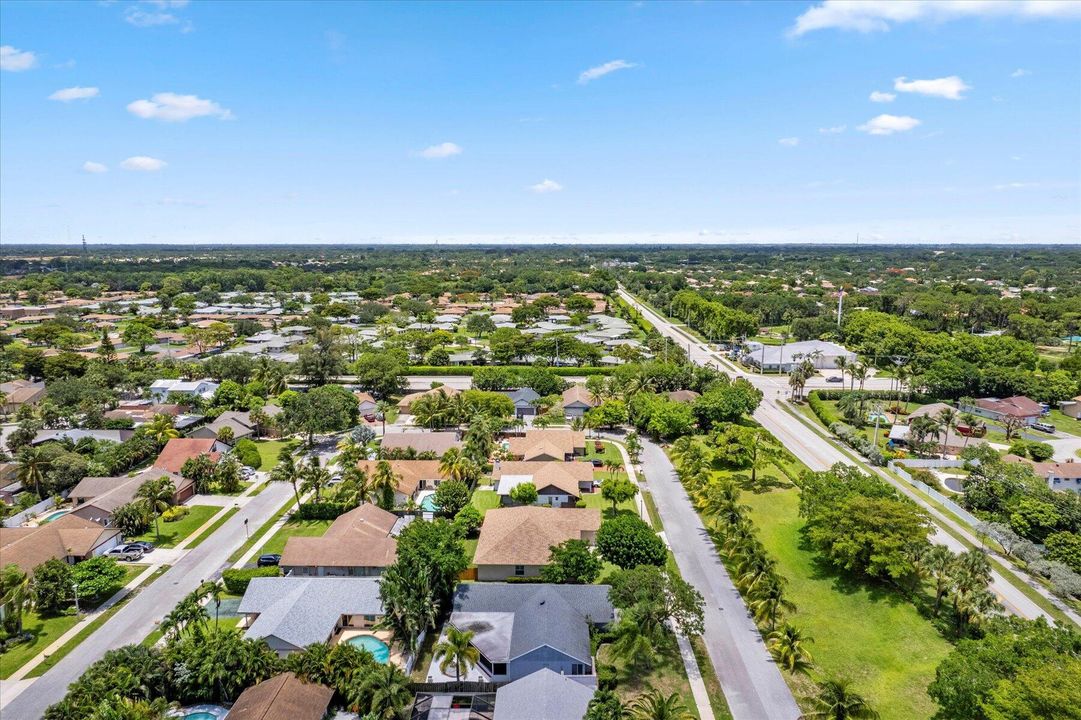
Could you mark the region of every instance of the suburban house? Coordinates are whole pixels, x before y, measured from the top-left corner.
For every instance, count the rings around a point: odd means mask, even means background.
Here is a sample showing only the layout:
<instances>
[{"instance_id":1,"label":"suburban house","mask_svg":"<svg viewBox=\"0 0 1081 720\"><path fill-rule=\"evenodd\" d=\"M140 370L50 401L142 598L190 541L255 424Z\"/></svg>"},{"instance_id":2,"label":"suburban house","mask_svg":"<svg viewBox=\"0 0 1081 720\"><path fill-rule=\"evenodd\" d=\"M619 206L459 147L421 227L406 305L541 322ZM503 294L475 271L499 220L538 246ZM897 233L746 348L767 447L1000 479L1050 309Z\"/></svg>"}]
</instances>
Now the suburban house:
<instances>
[{"instance_id":1,"label":"suburban house","mask_svg":"<svg viewBox=\"0 0 1081 720\"><path fill-rule=\"evenodd\" d=\"M564 416L570 418L582 417L589 410L600 404L596 397L583 385L577 384L571 384L562 394L562 404Z\"/></svg>"},{"instance_id":2,"label":"suburban house","mask_svg":"<svg viewBox=\"0 0 1081 720\"><path fill-rule=\"evenodd\" d=\"M104 419L109 420L131 420L135 426L151 422L158 415L165 415L175 419L182 413L182 406L175 404L159 404L144 400L128 402L122 402L115 409L104 412Z\"/></svg>"},{"instance_id":3,"label":"suburban house","mask_svg":"<svg viewBox=\"0 0 1081 720\"><path fill-rule=\"evenodd\" d=\"M358 411L361 416L369 415L375 413L377 408L377 401L370 393L362 391L356 391L352 394L358 399Z\"/></svg>"},{"instance_id":4,"label":"suburban house","mask_svg":"<svg viewBox=\"0 0 1081 720\"><path fill-rule=\"evenodd\" d=\"M1069 491L1081 494L1081 463L1070 459L1063 462L1034 462L1016 455L1008 454L1003 457L1003 461L1007 462L1022 463L1030 465L1034 473L1045 480L1051 490Z\"/></svg>"},{"instance_id":5,"label":"suburban house","mask_svg":"<svg viewBox=\"0 0 1081 720\"><path fill-rule=\"evenodd\" d=\"M246 438L250 438L257 432L257 426L251 417L252 413L247 411L227 411L222 413L213 421L189 433L189 437L196 438L217 438L222 429L227 427L232 430L234 442ZM275 416L282 411L278 406L266 405L262 411L269 417Z\"/></svg>"},{"instance_id":6,"label":"suburban house","mask_svg":"<svg viewBox=\"0 0 1081 720\"><path fill-rule=\"evenodd\" d=\"M509 437L505 441L505 448L510 456L518 460L531 461L566 461L585 454L586 445L584 432L561 428L550 428L546 429L530 429L522 436Z\"/></svg>"},{"instance_id":7,"label":"suburban house","mask_svg":"<svg viewBox=\"0 0 1081 720\"><path fill-rule=\"evenodd\" d=\"M530 416L535 416L537 413L536 401L540 399L540 395L530 388L521 388L502 392L513 402L515 416L520 418Z\"/></svg>"},{"instance_id":8,"label":"suburban house","mask_svg":"<svg viewBox=\"0 0 1081 720\"><path fill-rule=\"evenodd\" d=\"M186 461L205 453L216 462L224 452L229 451L229 446L212 438L172 438L166 444L152 467L179 475Z\"/></svg>"},{"instance_id":9,"label":"suburban house","mask_svg":"<svg viewBox=\"0 0 1081 720\"><path fill-rule=\"evenodd\" d=\"M241 624L248 639L263 639L281 656L300 651L310 644L331 642L345 629L369 629L384 615L377 579L353 577L323 578L297 577L255 577L251 581L236 611L245 617Z\"/></svg>"},{"instance_id":10,"label":"suburban house","mask_svg":"<svg viewBox=\"0 0 1081 720\"><path fill-rule=\"evenodd\" d=\"M418 492L425 490L434 490L436 486L446 478L440 470L440 460L387 460L391 470L398 479L395 495L395 504L404 504L410 499L416 499ZM376 476L380 461L366 460L358 462L357 467L368 475L369 480Z\"/></svg>"},{"instance_id":11,"label":"suburban house","mask_svg":"<svg viewBox=\"0 0 1081 720\"><path fill-rule=\"evenodd\" d=\"M86 437L94 440L121 443L128 439L134 434L134 430L128 429L95 429L68 428L64 429L52 429L39 431L31 442L32 445L38 445L47 442L69 440L75 444Z\"/></svg>"},{"instance_id":12,"label":"suburban house","mask_svg":"<svg viewBox=\"0 0 1081 720\"><path fill-rule=\"evenodd\" d=\"M197 396L209 400L214 394L220 385L207 377L199 380L161 379L154 381L149 388L150 395L155 402L164 403L173 395L188 395Z\"/></svg>"},{"instance_id":13,"label":"suburban house","mask_svg":"<svg viewBox=\"0 0 1081 720\"><path fill-rule=\"evenodd\" d=\"M293 672L285 672L272 677L244 690L230 709L228 714L232 720L322 720L326 715L335 691L324 685L302 681Z\"/></svg>"},{"instance_id":14,"label":"suburban house","mask_svg":"<svg viewBox=\"0 0 1081 720\"><path fill-rule=\"evenodd\" d=\"M461 583L455 590L449 623L458 630L474 632L472 643L479 652L478 670L492 682L503 682L518 680L543 669L547 669L590 687L596 687L596 677L590 639L590 628L606 626L614 620L614 609L608 598L609 586L493 583Z\"/></svg>"},{"instance_id":15,"label":"suburban house","mask_svg":"<svg viewBox=\"0 0 1081 720\"><path fill-rule=\"evenodd\" d=\"M844 358L846 362L856 362L857 355L838 344L819 340L811 340L779 345L767 345L756 341L746 342L742 362L766 372L774 372L789 373L805 360L811 360L815 369L836 369L838 358Z\"/></svg>"},{"instance_id":16,"label":"suburban house","mask_svg":"<svg viewBox=\"0 0 1081 720\"><path fill-rule=\"evenodd\" d=\"M410 393L402 397L398 404L399 413L407 414L411 414L413 403L422 398L439 394L451 397L458 395L460 391L454 388L445 386L438 387L419 392Z\"/></svg>"},{"instance_id":17,"label":"suburban house","mask_svg":"<svg viewBox=\"0 0 1081 720\"><path fill-rule=\"evenodd\" d=\"M69 498L76 505L70 514L89 520L103 526L111 525L112 513L119 507L135 500L138 490L147 482L165 477L174 484L173 504L180 504L195 494L195 482L180 475L154 468L132 476L106 477L85 477L70 491Z\"/></svg>"},{"instance_id":18,"label":"suburban house","mask_svg":"<svg viewBox=\"0 0 1081 720\"><path fill-rule=\"evenodd\" d=\"M539 575L541 568L549 563L551 547L571 539L580 540L592 545L601 523L601 511L594 508L551 508L535 506L490 509L485 513L474 558L478 579L484 581L500 581L512 577L534 577Z\"/></svg>"},{"instance_id":19,"label":"suburban house","mask_svg":"<svg viewBox=\"0 0 1081 720\"><path fill-rule=\"evenodd\" d=\"M1027 425L1031 425L1037 422L1043 414L1044 410L1041 404L1025 396L1014 396L1006 398L983 398L975 400L970 404L964 403L959 404L960 412L966 412L998 422L1002 422L1008 417L1014 417L1023 421Z\"/></svg>"},{"instance_id":20,"label":"suburban house","mask_svg":"<svg viewBox=\"0 0 1081 720\"><path fill-rule=\"evenodd\" d=\"M593 492L593 481L594 469L591 463L583 462L539 461L512 461L504 462L496 461L493 467L492 476L496 484L496 490L505 504L511 504L510 493L518 484L531 483L537 488L538 498L535 504L556 507L574 507L583 494Z\"/></svg>"},{"instance_id":21,"label":"suburban house","mask_svg":"<svg viewBox=\"0 0 1081 720\"><path fill-rule=\"evenodd\" d=\"M493 720L561 720L584 717L595 692L594 688L575 679L547 668L542 668L522 678L499 687L496 692Z\"/></svg>"},{"instance_id":22,"label":"suburban house","mask_svg":"<svg viewBox=\"0 0 1081 720\"><path fill-rule=\"evenodd\" d=\"M441 432L388 432L382 437L381 446L382 450L395 450L412 448L418 455L422 453L431 453L436 457L440 457L451 447L461 448L463 444L459 439L457 433L452 431L445 431Z\"/></svg>"},{"instance_id":23,"label":"suburban house","mask_svg":"<svg viewBox=\"0 0 1081 720\"><path fill-rule=\"evenodd\" d=\"M45 381L35 382L22 379L16 379L6 382L0 383L0 414L12 414L18 411L24 405L35 405L45 397Z\"/></svg>"},{"instance_id":24,"label":"suburban house","mask_svg":"<svg viewBox=\"0 0 1081 720\"><path fill-rule=\"evenodd\" d=\"M367 502L339 516L321 536L312 537L298 536L289 537L282 552L280 567L288 577L318 577L341 576L363 577L380 575L396 558L396 537L404 523L404 519Z\"/></svg>"},{"instance_id":25,"label":"suburban house","mask_svg":"<svg viewBox=\"0 0 1081 720\"><path fill-rule=\"evenodd\" d=\"M0 528L0 556L4 565L15 564L29 574L39 565L53 558L58 558L70 564L104 553L123 542L120 529L105 528L94 522L69 513L53 521L33 527Z\"/></svg>"},{"instance_id":26,"label":"suburban house","mask_svg":"<svg viewBox=\"0 0 1081 720\"><path fill-rule=\"evenodd\" d=\"M1068 417L1076 419L1081 419L1081 394L1067 401L1061 401L1059 404L1060 411Z\"/></svg>"}]
</instances>

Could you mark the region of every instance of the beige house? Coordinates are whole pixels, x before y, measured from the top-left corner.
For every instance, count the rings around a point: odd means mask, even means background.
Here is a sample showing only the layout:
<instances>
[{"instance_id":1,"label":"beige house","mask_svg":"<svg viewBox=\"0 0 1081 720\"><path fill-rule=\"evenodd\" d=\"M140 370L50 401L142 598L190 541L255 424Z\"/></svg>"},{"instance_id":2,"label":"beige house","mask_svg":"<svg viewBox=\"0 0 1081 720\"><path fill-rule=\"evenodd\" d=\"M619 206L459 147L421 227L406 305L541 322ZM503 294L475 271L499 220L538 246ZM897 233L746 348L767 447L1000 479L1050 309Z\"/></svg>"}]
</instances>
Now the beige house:
<instances>
[{"instance_id":1,"label":"beige house","mask_svg":"<svg viewBox=\"0 0 1081 720\"><path fill-rule=\"evenodd\" d=\"M398 406L399 412L406 414L411 414L413 403L424 397L442 394L449 398L458 395L460 391L454 388L445 386L441 386L429 390L407 394L399 401Z\"/></svg>"},{"instance_id":2,"label":"beige house","mask_svg":"<svg viewBox=\"0 0 1081 720\"><path fill-rule=\"evenodd\" d=\"M539 575L541 567L549 563L551 547L571 539L581 540L593 545L601 522L601 513L598 509L552 508L534 506L488 509L482 525L474 560L478 570L478 579L484 581L501 581L511 577L533 577Z\"/></svg>"},{"instance_id":3,"label":"beige house","mask_svg":"<svg viewBox=\"0 0 1081 720\"><path fill-rule=\"evenodd\" d=\"M34 527L0 528L0 555L3 565L15 564L29 574L39 565L53 558L57 558L71 564L106 552L120 543L122 538L120 529L105 528L94 522L69 513L53 521Z\"/></svg>"},{"instance_id":4,"label":"beige house","mask_svg":"<svg viewBox=\"0 0 1081 720\"><path fill-rule=\"evenodd\" d=\"M69 499L76 505L71 514L104 526L111 524L113 512L119 507L133 501L142 485L152 480L167 478L174 484L173 504L180 504L195 494L195 482L178 474L152 468L133 476L103 477L85 477L69 492Z\"/></svg>"},{"instance_id":5,"label":"beige house","mask_svg":"<svg viewBox=\"0 0 1081 720\"><path fill-rule=\"evenodd\" d=\"M381 442L381 448L385 451L403 450L411 448L417 454L430 453L437 457L441 457L451 447L461 448L463 444L458 438L458 433L451 431L443 432L386 432Z\"/></svg>"},{"instance_id":6,"label":"beige house","mask_svg":"<svg viewBox=\"0 0 1081 720\"><path fill-rule=\"evenodd\" d=\"M1067 401L1061 401L1059 404L1060 409L1063 414L1074 419L1081 419L1081 395L1080 395Z\"/></svg>"},{"instance_id":7,"label":"beige house","mask_svg":"<svg viewBox=\"0 0 1081 720\"><path fill-rule=\"evenodd\" d=\"M0 384L0 411L4 414L12 414L16 412L24 405L35 405L45 397L45 382L32 382L27 380L17 379Z\"/></svg>"},{"instance_id":8,"label":"beige house","mask_svg":"<svg viewBox=\"0 0 1081 720\"><path fill-rule=\"evenodd\" d=\"M398 517L369 503L360 506L338 517L321 537L294 536L287 539L279 565L286 575L300 577L352 576L363 577L380 575L396 558L396 533Z\"/></svg>"},{"instance_id":9,"label":"beige house","mask_svg":"<svg viewBox=\"0 0 1081 720\"><path fill-rule=\"evenodd\" d=\"M562 393L562 403L564 415L570 418L581 417L589 410L596 407L600 404L596 397L583 385L577 384L573 384Z\"/></svg>"},{"instance_id":10,"label":"beige house","mask_svg":"<svg viewBox=\"0 0 1081 720\"><path fill-rule=\"evenodd\" d=\"M538 498L535 504L556 507L574 507L583 494L593 492L594 472L592 464L587 462L539 461L517 461L497 462L493 466L492 476L496 486L496 490L505 504L511 504L510 493L517 486L524 483L531 483L537 488Z\"/></svg>"},{"instance_id":11,"label":"beige house","mask_svg":"<svg viewBox=\"0 0 1081 720\"><path fill-rule=\"evenodd\" d=\"M561 428L551 428L547 429L530 429L521 437L511 437L506 440L506 448L509 455L517 460L532 461L566 461L585 454L586 445L584 432Z\"/></svg>"},{"instance_id":12,"label":"beige house","mask_svg":"<svg viewBox=\"0 0 1081 720\"><path fill-rule=\"evenodd\" d=\"M304 682L291 672L285 672L270 678L244 690L229 711L230 717L236 720L320 720L325 717L335 691L325 685Z\"/></svg>"},{"instance_id":13,"label":"beige house","mask_svg":"<svg viewBox=\"0 0 1081 720\"><path fill-rule=\"evenodd\" d=\"M395 495L395 505L405 504L410 499L416 499L418 493L423 490L434 490L439 483L446 479L441 470L439 460L388 460L392 472L398 479ZM380 461L365 460L358 462L357 467L368 475L369 481L377 475Z\"/></svg>"}]
</instances>

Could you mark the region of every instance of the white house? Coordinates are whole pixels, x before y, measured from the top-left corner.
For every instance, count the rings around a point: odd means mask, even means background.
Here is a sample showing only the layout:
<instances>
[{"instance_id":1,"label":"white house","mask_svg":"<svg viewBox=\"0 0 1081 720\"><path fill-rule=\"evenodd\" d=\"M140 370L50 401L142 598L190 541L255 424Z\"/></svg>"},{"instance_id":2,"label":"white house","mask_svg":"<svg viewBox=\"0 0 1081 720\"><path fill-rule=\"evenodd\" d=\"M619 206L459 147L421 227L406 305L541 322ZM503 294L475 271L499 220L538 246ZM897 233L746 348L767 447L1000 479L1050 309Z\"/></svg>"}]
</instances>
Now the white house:
<instances>
[{"instance_id":1,"label":"white house","mask_svg":"<svg viewBox=\"0 0 1081 720\"><path fill-rule=\"evenodd\" d=\"M171 395L195 395L209 400L214 394L220 385L208 378L197 380L161 379L154 381L149 388L152 399L160 404L166 402Z\"/></svg>"},{"instance_id":2,"label":"white house","mask_svg":"<svg viewBox=\"0 0 1081 720\"><path fill-rule=\"evenodd\" d=\"M790 372L805 359L810 359L816 369L836 369L838 358L844 358L848 362L855 362L857 355L838 344L826 341L812 340L778 345L767 345L754 341L746 343L743 361L747 364L768 372Z\"/></svg>"}]
</instances>

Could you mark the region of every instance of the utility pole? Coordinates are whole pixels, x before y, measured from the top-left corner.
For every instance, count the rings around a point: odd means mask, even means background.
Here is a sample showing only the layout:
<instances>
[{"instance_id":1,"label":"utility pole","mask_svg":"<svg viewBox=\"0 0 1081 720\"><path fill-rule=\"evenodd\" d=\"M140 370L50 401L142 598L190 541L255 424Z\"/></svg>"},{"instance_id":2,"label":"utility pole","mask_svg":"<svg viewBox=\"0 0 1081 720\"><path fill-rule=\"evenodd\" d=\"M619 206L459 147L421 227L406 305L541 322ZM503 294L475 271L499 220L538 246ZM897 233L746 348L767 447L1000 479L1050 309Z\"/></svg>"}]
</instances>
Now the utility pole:
<instances>
[{"instance_id":1,"label":"utility pole","mask_svg":"<svg viewBox=\"0 0 1081 720\"><path fill-rule=\"evenodd\" d=\"M82 252L85 258L88 252L87 247L87 241L85 237L85 233L82 236Z\"/></svg>"},{"instance_id":2,"label":"utility pole","mask_svg":"<svg viewBox=\"0 0 1081 720\"><path fill-rule=\"evenodd\" d=\"M842 316L843 304L844 290L840 289L838 293L837 320L837 325L839 329L842 323Z\"/></svg>"}]
</instances>

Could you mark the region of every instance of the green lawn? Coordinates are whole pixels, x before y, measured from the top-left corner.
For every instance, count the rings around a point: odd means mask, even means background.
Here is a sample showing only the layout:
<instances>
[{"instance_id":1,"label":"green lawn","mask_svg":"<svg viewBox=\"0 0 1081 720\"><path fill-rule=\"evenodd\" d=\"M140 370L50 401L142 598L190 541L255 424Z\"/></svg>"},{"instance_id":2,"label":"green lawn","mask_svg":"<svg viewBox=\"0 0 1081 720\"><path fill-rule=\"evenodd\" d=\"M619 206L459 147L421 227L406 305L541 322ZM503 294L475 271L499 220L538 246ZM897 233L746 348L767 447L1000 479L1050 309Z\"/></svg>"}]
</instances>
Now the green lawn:
<instances>
[{"instance_id":1,"label":"green lawn","mask_svg":"<svg viewBox=\"0 0 1081 720\"><path fill-rule=\"evenodd\" d=\"M1065 415L1059 409L1053 409L1045 420L1048 421L1055 426L1057 431L1077 436L1081 436L1081 420L1075 419Z\"/></svg>"},{"instance_id":2,"label":"green lawn","mask_svg":"<svg viewBox=\"0 0 1081 720\"><path fill-rule=\"evenodd\" d=\"M240 510L237 506L229 509L215 520L212 525L205 530L188 545L188 549L195 548L209 537L215 532L231 517Z\"/></svg>"},{"instance_id":3,"label":"green lawn","mask_svg":"<svg viewBox=\"0 0 1081 720\"><path fill-rule=\"evenodd\" d=\"M287 440L260 440L255 442L262 462L258 470L263 471L270 471L277 463L281 449L287 447L291 449L296 447L299 442L293 439Z\"/></svg>"},{"instance_id":4,"label":"green lawn","mask_svg":"<svg viewBox=\"0 0 1081 720\"><path fill-rule=\"evenodd\" d=\"M617 447L611 443L602 441L603 448L601 452L597 452L595 448L596 439L586 439L586 453L584 457L589 460L598 459L615 462L622 466L623 462L622 456Z\"/></svg>"},{"instance_id":5,"label":"green lawn","mask_svg":"<svg viewBox=\"0 0 1081 720\"><path fill-rule=\"evenodd\" d=\"M599 490L593 493L585 493L581 496L586 508L596 508L602 510L602 516L606 517L611 516L612 510L611 502L604 500ZM629 513L637 514L636 503L635 498L618 504L617 507L618 514Z\"/></svg>"},{"instance_id":6,"label":"green lawn","mask_svg":"<svg viewBox=\"0 0 1081 720\"><path fill-rule=\"evenodd\" d=\"M611 657L610 646L606 644L600 647L597 654L599 663L603 662L613 665L616 671L617 684L615 691L623 700L628 701L651 690L656 690L666 696L672 693L677 693L692 716L696 718L700 718L685 672L674 634L666 632L662 643L656 647L657 658L652 668L631 669L624 662Z\"/></svg>"},{"instance_id":7,"label":"green lawn","mask_svg":"<svg viewBox=\"0 0 1081 720\"><path fill-rule=\"evenodd\" d=\"M884 720L905 720L930 717L937 708L926 692L938 664L952 648L929 621L921 616L913 604L891 591L879 589L845 577L818 560L814 552L800 547L802 521L798 515L798 490L791 488L761 494L743 493L741 500L752 508L750 515L759 530L759 537L778 564L779 573L789 580L789 596L799 609L790 619L815 640L810 647L815 663L814 676L843 676L852 680L857 691L869 698ZM806 678L789 679L799 688L807 686Z\"/></svg>"},{"instance_id":8,"label":"green lawn","mask_svg":"<svg viewBox=\"0 0 1081 720\"><path fill-rule=\"evenodd\" d=\"M142 541L151 542L161 548L173 548L185 539L223 508L217 506L189 505L189 511L187 515L173 522L158 521L158 528L160 532L160 540L158 537L153 526L144 534L132 539Z\"/></svg>"},{"instance_id":9,"label":"green lawn","mask_svg":"<svg viewBox=\"0 0 1081 720\"><path fill-rule=\"evenodd\" d=\"M500 507L501 502L498 494L493 490L474 490L471 500L471 504L479 510L483 516L487 510Z\"/></svg>"},{"instance_id":10,"label":"green lawn","mask_svg":"<svg viewBox=\"0 0 1081 720\"><path fill-rule=\"evenodd\" d=\"M286 523L272 536L266 542L261 549L261 553L268 554L273 553L280 554L284 548L287 539L294 536L315 537L322 536L331 524L332 520L291 520Z\"/></svg>"},{"instance_id":11,"label":"green lawn","mask_svg":"<svg viewBox=\"0 0 1081 720\"><path fill-rule=\"evenodd\" d=\"M479 540L475 538L472 539L468 538L463 540L464 549L470 565L472 565Z\"/></svg>"}]
</instances>

